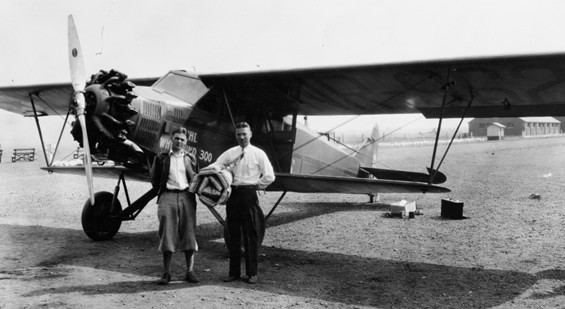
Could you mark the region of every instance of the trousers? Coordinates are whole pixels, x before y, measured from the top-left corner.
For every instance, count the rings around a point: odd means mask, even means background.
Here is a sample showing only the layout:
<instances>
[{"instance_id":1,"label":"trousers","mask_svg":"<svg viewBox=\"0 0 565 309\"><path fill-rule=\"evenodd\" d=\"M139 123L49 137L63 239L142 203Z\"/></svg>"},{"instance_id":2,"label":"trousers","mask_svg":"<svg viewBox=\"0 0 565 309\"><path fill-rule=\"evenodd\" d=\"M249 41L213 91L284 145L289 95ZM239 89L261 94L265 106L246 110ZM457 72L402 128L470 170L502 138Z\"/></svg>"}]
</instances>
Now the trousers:
<instances>
[{"instance_id":1,"label":"trousers","mask_svg":"<svg viewBox=\"0 0 565 309\"><path fill-rule=\"evenodd\" d=\"M255 187L251 188L234 188L226 205L226 213L228 229L231 241L229 275L238 278L241 274L241 250L242 240L245 251L245 264L247 276L256 276L258 267L258 257L260 226L258 222L264 216L260 206Z\"/></svg>"},{"instance_id":2,"label":"trousers","mask_svg":"<svg viewBox=\"0 0 565 309\"><path fill-rule=\"evenodd\" d=\"M159 233L160 241L158 250L162 252L174 252L191 250L198 251L198 246L195 235L196 225L196 200L194 194L187 191L175 193L176 192L165 191L160 196L158 202L158 209L157 213L159 221Z\"/></svg>"}]
</instances>

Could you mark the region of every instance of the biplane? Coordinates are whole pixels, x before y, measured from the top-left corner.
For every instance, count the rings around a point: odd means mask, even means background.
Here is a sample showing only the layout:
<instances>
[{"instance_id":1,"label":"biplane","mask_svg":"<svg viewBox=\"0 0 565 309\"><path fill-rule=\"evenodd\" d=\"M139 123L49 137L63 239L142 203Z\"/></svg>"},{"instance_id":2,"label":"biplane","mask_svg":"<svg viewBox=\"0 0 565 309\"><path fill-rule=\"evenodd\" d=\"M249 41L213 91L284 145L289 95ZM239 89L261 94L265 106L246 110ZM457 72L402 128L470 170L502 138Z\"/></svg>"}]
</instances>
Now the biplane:
<instances>
[{"instance_id":1,"label":"biplane","mask_svg":"<svg viewBox=\"0 0 565 309\"><path fill-rule=\"evenodd\" d=\"M153 188L131 203L126 186L126 178L147 181L154 156L160 152L168 150L171 144L170 132L181 126L189 130L187 151L194 155L201 167L209 165L226 149L234 145L233 127L236 122L247 121L253 128L253 144L261 148L268 154L276 173L276 181L266 189L283 193L266 217L271 215L287 192L317 192L373 195L379 193L440 193L450 190L439 185L447 180L436 165L437 136L430 167L424 173L374 168L372 164L378 136L374 136L356 151L346 151L327 141L326 136L310 130L298 122L299 115L353 115L419 113L438 120L437 137L444 118L475 117L565 116L565 54L552 54L441 60L287 70L246 72L219 74L195 74L184 71L171 71L159 78L130 78L121 72L101 70L88 78L83 63L83 56L73 17L69 16L69 57L71 72L71 83L0 87L0 108L25 116L34 117L43 143L39 117L66 114L66 120L75 118L71 134L85 153L82 166L59 166L45 156L45 171L86 175L89 196L83 208L82 225L86 235L94 240L110 239L117 233L123 221L133 220L157 194ZM93 192L93 176L118 178L118 184L113 192ZM123 209L117 197L121 183L124 187L128 205ZM208 207L222 225L225 221L213 207Z\"/></svg>"}]
</instances>

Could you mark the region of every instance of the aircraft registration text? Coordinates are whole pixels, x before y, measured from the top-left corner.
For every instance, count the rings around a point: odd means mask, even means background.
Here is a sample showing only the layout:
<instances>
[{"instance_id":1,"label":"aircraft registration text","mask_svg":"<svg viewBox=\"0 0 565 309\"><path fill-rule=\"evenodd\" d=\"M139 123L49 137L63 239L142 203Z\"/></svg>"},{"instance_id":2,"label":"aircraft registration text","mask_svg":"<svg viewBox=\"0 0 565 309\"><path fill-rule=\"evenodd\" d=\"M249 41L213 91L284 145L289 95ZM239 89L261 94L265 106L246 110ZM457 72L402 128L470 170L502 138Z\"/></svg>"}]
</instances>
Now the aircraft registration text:
<instances>
[{"instance_id":1,"label":"aircraft registration text","mask_svg":"<svg viewBox=\"0 0 565 309\"><path fill-rule=\"evenodd\" d=\"M213 154L206 150L200 148L200 152L196 147L190 145L186 145L185 151L201 161L208 162L212 162L213 158ZM160 139L160 147L164 152L170 149L172 145L172 139L167 135L163 135ZM190 142L196 143L197 138L195 137L197 136L196 132L189 131L189 137L188 140ZM190 133L194 133L192 136Z\"/></svg>"}]
</instances>

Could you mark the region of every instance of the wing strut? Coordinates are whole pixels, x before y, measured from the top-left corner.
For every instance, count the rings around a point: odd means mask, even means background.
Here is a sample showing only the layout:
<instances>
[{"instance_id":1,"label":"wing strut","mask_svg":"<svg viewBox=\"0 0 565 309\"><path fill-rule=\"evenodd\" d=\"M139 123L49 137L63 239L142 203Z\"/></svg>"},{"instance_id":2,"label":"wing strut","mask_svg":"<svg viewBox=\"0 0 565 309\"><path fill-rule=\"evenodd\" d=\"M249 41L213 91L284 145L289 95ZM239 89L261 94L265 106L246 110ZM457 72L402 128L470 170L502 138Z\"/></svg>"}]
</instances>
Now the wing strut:
<instances>
[{"instance_id":1,"label":"wing strut","mask_svg":"<svg viewBox=\"0 0 565 309\"><path fill-rule=\"evenodd\" d=\"M431 164L431 166L429 169L430 178L428 184L432 184L449 150L466 115L472 104L474 97L472 89L470 89L471 94L471 98L467 106L462 115L459 123L443 155L441 160L436 169L434 169L435 158L439 141L439 136L441 132L441 127L444 115L444 111L447 99L448 91L456 85L456 81L449 81L449 78L451 70L449 68L447 78L449 82L440 89L441 92L443 92L443 96L441 109L435 141Z\"/></svg>"},{"instance_id":2,"label":"wing strut","mask_svg":"<svg viewBox=\"0 0 565 309\"><path fill-rule=\"evenodd\" d=\"M30 99L34 114L34 117L38 131L45 160L45 161L48 166L49 162L47 158L47 154L45 149L45 145L41 128L39 121L37 112L33 98L32 94L29 94Z\"/></svg>"},{"instance_id":3,"label":"wing strut","mask_svg":"<svg viewBox=\"0 0 565 309\"><path fill-rule=\"evenodd\" d=\"M442 87L441 87L440 91L443 92L443 96L441 109L440 116L438 123L438 127L436 132L436 136L434 146L430 168L434 170L435 157L437 152L437 148L439 141L439 136L441 132L441 128L444 114L445 104L446 106L447 96L449 91L454 85L455 87L455 81L449 81L450 77L451 68L448 68L447 75L447 79L448 83Z\"/></svg>"},{"instance_id":4,"label":"wing strut","mask_svg":"<svg viewBox=\"0 0 565 309\"><path fill-rule=\"evenodd\" d=\"M437 167L437 169L433 169L433 173L430 173L431 175L429 183L433 183L433 181L441 166L458 132L465 117L468 111L469 110L474 99L474 95L471 95L471 98L466 108L454 133L446 150L439 163Z\"/></svg>"},{"instance_id":5,"label":"wing strut","mask_svg":"<svg viewBox=\"0 0 565 309\"><path fill-rule=\"evenodd\" d=\"M226 222L223 218L221 214L212 206L206 206L209 210L221 225L225 227L226 226ZM274 205L273 206L265 218L265 221L270 217L279 205L282 200L285 196L287 192L286 190L285 190Z\"/></svg>"},{"instance_id":6,"label":"wing strut","mask_svg":"<svg viewBox=\"0 0 565 309\"><path fill-rule=\"evenodd\" d=\"M233 127L235 130L235 120L232 112L231 109L228 98L225 92L225 89L222 88L222 91L226 105L227 108L232 122Z\"/></svg>"},{"instance_id":7,"label":"wing strut","mask_svg":"<svg viewBox=\"0 0 565 309\"><path fill-rule=\"evenodd\" d=\"M278 206L286 194L288 192L285 190L272 208L268 214L265 218L265 221L269 218Z\"/></svg>"},{"instance_id":8,"label":"wing strut","mask_svg":"<svg viewBox=\"0 0 565 309\"><path fill-rule=\"evenodd\" d=\"M274 146L274 139L275 139L273 127L272 122L272 120L269 114L267 113L265 121L265 124L267 132L269 133L270 139L269 138L271 149L274 155L275 153L276 155L276 150ZM282 172L282 171L278 157L275 156L274 158L277 168L278 172Z\"/></svg>"},{"instance_id":9,"label":"wing strut","mask_svg":"<svg viewBox=\"0 0 565 309\"><path fill-rule=\"evenodd\" d=\"M71 109L69 109L63 123L63 127L60 132L58 139L51 161L48 166L52 166L59 147L64 129L64 128L66 125L71 112Z\"/></svg>"},{"instance_id":10,"label":"wing strut","mask_svg":"<svg viewBox=\"0 0 565 309\"><path fill-rule=\"evenodd\" d=\"M43 101L43 100L38 93L29 93L30 100L33 110L34 115L33 116L35 120L38 131L38 136L39 134L42 149L47 167L52 167L55 159L57 155L59 146L62 138L63 133L69 117L72 110L70 109L68 110L65 118L63 123L63 127L61 128L55 149L52 154L50 161L47 157L47 153L44 140L42 131L39 119L40 115L37 112L36 106L33 98L34 94L38 98Z\"/></svg>"}]
</instances>

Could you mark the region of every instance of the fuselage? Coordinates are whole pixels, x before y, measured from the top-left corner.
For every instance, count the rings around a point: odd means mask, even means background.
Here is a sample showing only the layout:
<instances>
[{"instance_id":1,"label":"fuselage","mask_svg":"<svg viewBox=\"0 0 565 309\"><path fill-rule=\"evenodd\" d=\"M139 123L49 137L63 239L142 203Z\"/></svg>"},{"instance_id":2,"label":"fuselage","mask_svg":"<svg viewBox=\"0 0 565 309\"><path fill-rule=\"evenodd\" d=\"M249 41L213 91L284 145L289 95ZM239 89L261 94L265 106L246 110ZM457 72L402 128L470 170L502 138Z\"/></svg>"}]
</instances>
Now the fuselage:
<instances>
[{"instance_id":1,"label":"fuselage","mask_svg":"<svg viewBox=\"0 0 565 309\"><path fill-rule=\"evenodd\" d=\"M128 135L128 139L135 143L147 154L151 156L162 151L168 151L171 145L170 133L183 125L188 131L187 151L196 157L200 168L213 163L222 152L229 148L237 145L232 122L247 121L251 125L253 133L251 143L263 149L269 157L276 172L312 175L345 176L354 177L358 175L360 162L348 153L315 132L296 122L296 113L291 110L284 113L272 110L268 107L253 104L246 106L216 89L209 89L196 77L181 71L171 71L150 87L135 86L133 93L137 96L130 104L139 113L131 118L135 125Z\"/></svg>"}]
</instances>

